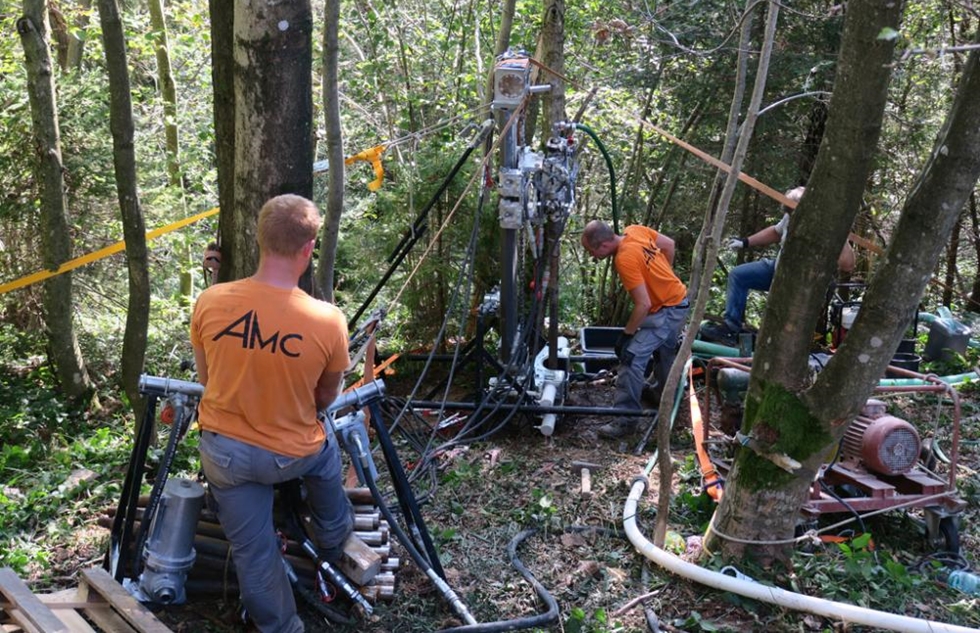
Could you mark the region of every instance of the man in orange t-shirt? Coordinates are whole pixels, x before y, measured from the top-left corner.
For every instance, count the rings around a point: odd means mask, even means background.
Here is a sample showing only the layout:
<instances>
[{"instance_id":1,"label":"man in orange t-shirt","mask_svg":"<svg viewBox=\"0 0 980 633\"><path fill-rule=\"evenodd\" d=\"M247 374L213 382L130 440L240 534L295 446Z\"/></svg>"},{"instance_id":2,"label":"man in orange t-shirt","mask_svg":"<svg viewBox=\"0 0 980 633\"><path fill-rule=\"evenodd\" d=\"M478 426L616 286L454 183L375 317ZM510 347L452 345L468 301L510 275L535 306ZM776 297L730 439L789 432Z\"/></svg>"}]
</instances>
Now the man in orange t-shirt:
<instances>
[{"instance_id":1,"label":"man in orange t-shirt","mask_svg":"<svg viewBox=\"0 0 980 633\"><path fill-rule=\"evenodd\" d=\"M201 461L224 533L230 542L244 605L252 622L261 632L294 633L304 631L281 557L272 518L274 484L300 478L304 481L315 540L325 558L336 561L353 526L352 508L342 485L340 453L336 439L328 436L316 413L331 403L340 392L343 373L349 363L347 323L342 313L333 305L315 299L298 288L298 280L309 264L321 222L317 206L301 196L283 195L269 200L260 211L257 228L260 258L256 273L250 278L214 285L199 295L191 322L191 337L199 379L206 388L199 407Z\"/></svg>"},{"instance_id":2,"label":"man in orange t-shirt","mask_svg":"<svg viewBox=\"0 0 980 633\"><path fill-rule=\"evenodd\" d=\"M614 265L624 287L632 298L634 307L616 345L616 352L621 364L617 375L615 407L640 411L647 364L652 356L659 350L653 373L660 387L664 385L678 346L680 333L688 312L687 288L673 272L674 244L672 239L652 229L637 225L626 227L622 235L617 235L605 221L593 220L584 229L581 240L584 248L594 257L602 259L612 256ZM618 438L633 432L637 426L637 418L623 416L597 429L603 437Z\"/></svg>"}]
</instances>

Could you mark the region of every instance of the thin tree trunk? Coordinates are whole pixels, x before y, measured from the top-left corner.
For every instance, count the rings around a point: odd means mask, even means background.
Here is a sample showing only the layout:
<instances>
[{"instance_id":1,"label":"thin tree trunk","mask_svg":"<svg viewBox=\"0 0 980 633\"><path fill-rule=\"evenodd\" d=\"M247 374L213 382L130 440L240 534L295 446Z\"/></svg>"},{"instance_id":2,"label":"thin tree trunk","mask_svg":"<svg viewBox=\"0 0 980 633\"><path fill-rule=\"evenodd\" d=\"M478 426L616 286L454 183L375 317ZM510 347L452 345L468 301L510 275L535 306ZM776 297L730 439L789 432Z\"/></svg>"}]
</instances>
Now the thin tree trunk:
<instances>
[{"instance_id":1,"label":"thin tree trunk","mask_svg":"<svg viewBox=\"0 0 980 633\"><path fill-rule=\"evenodd\" d=\"M747 83L749 53L755 8L758 3L754 0L747 0L741 23L734 91L730 106L726 130L725 141L720 159L723 163L730 164L738 139L738 124ZM702 288L702 279L706 278L710 284L711 274L703 275L703 270L707 262L709 246L706 239L714 233L713 228L717 223L715 219L717 214L718 200L725 179L720 171L715 174L715 178L710 190L708 206L694 250L688 292L689 297L694 297L706 291L708 287ZM692 319L691 323L699 323L700 317L696 320Z\"/></svg>"},{"instance_id":2,"label":"thin tree trunk","mask_svg":"<svg viewBox=\"0 0 980 633\"><path fill-rule=\"evenodd\" d=\"M340 0L326 0L323 41L323 60L322 95L327 143L327 155L329 167L326 218L322 230L316 287L322 298L332 302L334 296L336 252L339 236L339 229L344 203L345 170L342 129L340 115L338 78L339 48L338 38L340 14Z\"/></svg>"},{"instance_id":3,"label":"thin tree trunk","mask_svg":"<svg viewBox=\"0 0 980 633\"><path fill-rule=\"evenodd\" d=\"M978 213L978 205L976 192L972 192L970 197L968 207L971 220L971 231L972 241L978 262L980 260L980 213ZM974 278L968 304L965 308L971 312L980 313L980 272Z\"/></svg>"},{"instance_id":4,"label":"thin tree trunk","mask_svg":"<svg viewBox=\"0 0 980 633\"><path fill-rule=\"evenodd\" d=\"M237 279L251 275L257 267L256 224L258 211L269 198L286 192L312 198L312 14L308 0L285 3L235 3L234 29L235 87L235 199L233 213L236 219L234 236L222 231L222 250L232 254L232 278ZM312 279L304 279L300 286L312 291ZM224 274L226 264L223 258L221 269Z\"/></svg>"},{"instance_id":5,"label":"thin tree trunk","mask_svg":"<svg viewBox=\"0 0 980 633\"><path fill-rule=\"evenodd\" d=\"M176 88L171 66L168 36L164 10L163 0L148 0L148 4L155 47L159 86L164 101L164 125L167 155L167 168L170 184L174 187L182 187L179 135L177 121L177 99Z\"/></svg>"},{"instance_id":6,"label":"thin tree trunk","mask_svg":"<svg viewBox=\"0 0 980 633\"><path fill-rule=\"evenodd\" d=\"M962 226L962 215L956 222L946 249L945 272L944 284L942 294L942 304L948 307L952 305L956 277L961 228Z\"/></svg>"},{"instance_id":7,"label":"thin tree trunk","mask_svg":"<svg viewBox=\"0 0 980 633\"><path fill-rule=\"evenodd\" d=\"M80 69L84 50L84 39L74 35L69 30L69 40L66 63L66 70L73 71ZM79 0L78 5L75 10L76 16L74 30L84 31L88 25L90 19L92 2L91 0Z\"/></svg>"},{"instance_id":8,"label":"thin tree trunk","mask_svg":"<svg viewBox=\"0 0 980 633\"><path fill-rule=\"evenodd\" d=\"M566 120L565 89L564 82L561 77L564 73L564 44L565 40L564 23L566 6L564 0L546 0L543 24L541 35L542 49L540 58L542 64L555 73L546 72L541 78L543 83L551 84L551 88L543 98L543 112L544 118L541 133L542 141L547 141L553 133L553 126L557 123Z\"/></svg>"},{"instance_id":9,"label":"thin tree trunk","mask_svg":"<svg viewBox=\"0 0 980 633\"><path fill-rule=\"evenodd\" d=\"M779 3L775 0L769 0L766 28L757 66L754 86L745 118L738 136L738 141L732 155L731 167L721 191L711 230L705 244L706 252L703 262L703 281L695 291L695 303L681 349L670 371L658 411L659 419L667 420L679 386L684 364L690 353L698 326L705 312L708 299L707 282L711 279L717 258L718 246L725 219L752 136L764 94L779 12ZM670 427L666 424L660 424L657 433L659 453L658 466L660 470L661 484L655 535L655 542L662 546L665 540L669 511L672 465L670 461ZM690 287L687 295L693 294Z\"/></svg>"},{"instance_id":10,"label":"thin tree trunk","mask_svg":"<svg viewBox=\"0 0 980 633\"><path fill-rule=\"evenodd\" d=\"M54 270L71 258L71 243L69 234L67 204L65 198L59 124L49 40L50 29L47 21L46 0L24 0L24 15L16 24L25 53L36 159L35 172L41 195L41 249L45 269ZM48 355L63 390L72 401L79 403L92 395L93 389L76 336L72 321L73 307L72 272L65 272L46 281L44 287L44 304L48 338Z\"/></svg>"},{"instance_id":11,"label":"thin tree trunk","mask_svg":"<svg viewBox=\"0 0 980 633\"><path fill-rule=\"evenodd\" d=\"M232 238L237 232L237 218L235 212L235 154L236 138L235 131L236 109L234 82L234 3L221 0L209 0L211 32L213 112L219 205L221 210L219 217L219 243L222 253L222 264L218 272L218 281L228 281L234 279L231 272L240 268L234 262L236 254L232 249L223 247L224 243L232 244Z\"/></svg>"},{"instance_id":12,"label":"thin tree trunk","mask_svg":"<svg viewBox=\"0 0 980 633\"><path fill-rule=\"evenodd\" d=\"M146 349L150 299L145 223L140 206L137 187L133 115L124 34L116 0L99 0L98 4L110 89L110 126L113 138L113 159L117 192L122 218L129 283L128 309L122 351L122 381L124 389L137 415L137 427L141 423L142 401L138 386Z\"/></svg>"}]
</instances>

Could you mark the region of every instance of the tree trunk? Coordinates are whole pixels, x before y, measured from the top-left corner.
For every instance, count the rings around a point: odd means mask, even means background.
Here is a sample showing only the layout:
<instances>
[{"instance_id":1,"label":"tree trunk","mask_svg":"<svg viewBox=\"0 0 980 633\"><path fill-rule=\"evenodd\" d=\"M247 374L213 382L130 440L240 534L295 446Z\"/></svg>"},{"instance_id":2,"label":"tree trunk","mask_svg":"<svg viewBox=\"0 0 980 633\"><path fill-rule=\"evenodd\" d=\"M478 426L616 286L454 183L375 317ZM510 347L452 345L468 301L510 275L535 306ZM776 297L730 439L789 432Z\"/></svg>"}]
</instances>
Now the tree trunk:
<instances>
[{"instance_id":1,"label":"tree trunk","mask_svg":"<svg viewBox=\"0 0 980 633\"><path fill-rule=\"evenodd\" d=\"M542 142L546 142L554 132L554 124L566 120L565 105L565 86L561 77L564 73L564 36L565 0L546 0L541 37L541 54L539 58L544 66L555 73L546 71L538 76L540 83L551 84L551 90L545 93L543 100L543 124L541 132Z\"/></svg>"},{"instance_id":2,"label":"tree trunk","mask_svg":"<svg viewBox=\"0 0 980 633\"><path fill-rule=\"evenodd\" d=\"M955 224L952 233L946 249L945 270L945 275L942 293L942 304L948 307L952 305L953 298L956 281L956 276L958 261L958 255L962 222L962 215Z\"/></svg>"},{"instance_id":3,"label":"tree trunk","mask_svg":"<svg viewBox=\"0 0 980 633\"><path fill-rule=\"evenodd\" d=\"M140 205L137 188L132 107L124 34L116 0L99 0L98 4L110 89L110 126L113 138L113 160L117 192L122 218L129 283L128 310L122 350L122 384L130 402L137 414L137 426L141 421L142 399L139 393L138 382L143 369L147 338L150 298L145 224Z\"/></svg>"},{"instance_id":4,"label":"tree trunk","mask_svg":"<svg viewBox=\"0 0 980 633\"><path fill-rule=\"evenodd\" d=\"M696 297L687 331L664 388L658 413L659 419L668 419L680 381L683 364L690 354L698 325L704 314L708 299L708 288L717 258L718 246L725 219L752 136L765 90L780 6L777 0L769 0L767 11L767 22L756 71L755 82L745 118L740 130L727 177L719 194L718 206L715 210L710 232L704 242L705 253L701 264L704 272L695 290L688 288L688 296ZM655 537L655 543L663 545L666 535L670 493L669 488L672 466L670 460L670 425L663 424L658 427L657 437L659 452L658 466L661 472L661 481Z\"/></svg>"},{"instance_id":5,"label":"tree trunk","mask_svg":"<svg viewBox=\"0 0 980 633\"><path fill-rule=\"evenodd\" d=\"M339 227L343 211L344 197L345 169L342 130L340 116L338 80L339 47L338 38L340 14L340 0L327 0L325 10L323 45L323 63L322 94L327 144L327 155L329 166L326 217L322 230L316 286L322 298L332 302L334 295L336 250L339 236Z\"/></svg>"},{"instance_id":6,"label":"tree trunk","mask_svg":"<svg viewBox=\"0 0 980 633\"><path fill-rule=\"evenodd\" d=\"M311 79L312 51L312 14L308 0L286 3L260 2L236 2L234 19L235 103L235 163L234 206L231 210L235 230L232 235L222 229L222 251L231 254L230 278L237 279L251 275L257 267L256 224L258 210L270 198L287 192L312 198L312 94ZM229 210L223 210L221 220L223 225ZM221 270L224 275L226 264L223 258Z\"/></svg>"},{"instance_id":7,"label":"tree trunk","mask_svg":"<svg viewBox=\"0 0 980 633\"><path fill-rule=\"evenodd\" d=\"M64 185L60 134L49 40L49 29L45 0L24 0L24 16L16 23L25 53L35 146L35 172L41 195L41 249L45 269L54 270L72 257ZM72 273L67 272L46 280L44 287L44 304L48 338L48 354L63 391L74 402L81 403L94 392L76 337L72 319L73 312Z\"/></svg>"},{"instance_id":8,"label":"tree trunk","mask_svg":"<svg viewBox=\"0 0 980 633\"><path fill-rule=\"evenodd\" d=\"M69 30L69 41L66 61L65 66L66 70L71 71L78 70L81 66L84 48L84 39L74 35ZM90 19L91 7L91 0L79 0L78 5L76 8L75 30L84 31L88 25Z\"/></svg>"},{"instance_id":9,"label":"tree trunk","mask_svg":"<svg viewBox=\"0 0 980 633\"><path fill-rule=\"evenodd\" d=\"M209 0L211 31L213 111L219 204L221 211L219 215L219 245L232 242L232 238L237 232L235 208L235 131L236 109L234 85L234 3L221 0ZM222 248L222 264L218 272L218 282L233 280L232 271L238 268L234 265L235 253L230 249Z\"/></svg>"},{"instance_id":10,"label":"tree trunk","mask_svg":"<svg viewBox=\"0 0 980 633\"><path fill-rule=\"evenodd\" d=\"M980 260L980 213L978 213L977 192L973 192L970 197L968 206L971 220L971 232L972 242L978 260ZM980 313L980 272L974 278L968 304L965 309L975 313Z\"/></svg>"},{"instance_id":11,"label":"tree trunk","mask_svg":"<svg viewBox=\"0 0 980 633\"><path fill-rule=\"evenodd\" d=\"M756 1L747 0L741 23L734 90L727 120L725 140L720 160L730 165L738 139L738 125L747 83L749 54ZM717 214L717 205L725 178L721 171L717 171L711 187L708 206L694 250L688 294L692 297L701 292L703 270L708 260L708 237L714 233L715 218ZM691 324L697 324L701 320L699 315L697 320L692 319ZM710 280L712 274L708 273L706 277Z\"/></svg>"},{"instance_id":12,"label":"tree trunk","mask_svg":"<svg viewBox=\"0 0 980 633\"><path fill-rule=\"evenodd\" d=\"M516 4L516 0L504 0L501 10L500 23L500 29L496 40L494 52L494 60L508 50L510 37L512 30ZM492 64L488 75L484 90L484 97L483 102L488 107L492 102L494 97L493 82L493 66ZM487 148L492 142L490 137L487 138Z\"/></svg>"},{"instance_id":13,"label":"tree trunk","mask_svg":"<svg viewBox=\"0 0 980 633\"><path fill-rule=\"evenodd\" d=\"M980 76L977 53L971 54L951 110L933 152L905 206L884 261L868 287L858 317L843 344L811 386L807 359L811 333L835 268L835 262L859 207L863 189L871 168L885 104L894 41L877 37L887 29L898 30L903 3L850 3L826 134L806 193L794 214L770 296L749 387L743 429L753 446L739 450L705 547L731 558L751 552L764 560L784 554L808 491L828 449L843 436L847 426L871 394L911 320L917 304L951 230L980 173ZM802 465L785 471L773 462L786 455Z\"/></svg>"},{"instance_id":14,"label":"tree trunk","mask_svg":"<svg viewBox=\"0 0 980 633\"><path fill-rule=\"evenodd\" d=\"M155 49L159 86L164 102L164 122L167 156L167 168L170 184L174 187L182 187L181 169L179 151L179 138L177 120L177 101L176 88L171 66L168 35L164 11L163 0L148 0L149 11L155 44Z\"/></svg>"}]
</instances>

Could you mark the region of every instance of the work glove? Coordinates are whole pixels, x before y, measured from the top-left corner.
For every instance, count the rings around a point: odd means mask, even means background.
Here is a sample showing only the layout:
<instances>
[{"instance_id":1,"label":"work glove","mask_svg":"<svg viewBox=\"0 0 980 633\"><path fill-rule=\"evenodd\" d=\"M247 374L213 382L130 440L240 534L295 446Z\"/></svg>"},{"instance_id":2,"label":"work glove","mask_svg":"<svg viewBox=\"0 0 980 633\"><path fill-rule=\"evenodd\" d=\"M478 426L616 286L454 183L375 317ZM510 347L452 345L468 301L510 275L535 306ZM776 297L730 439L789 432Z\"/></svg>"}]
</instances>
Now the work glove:
<instances>
[{"instance_id":1,"label":"work glove","mask_svg":"<svg viewBox=\"0 0 980 633\"><path fill-rule=\"evenodd\" d=\"M733 250L739 250L747 247L747 239L743 238L731 238L727 244L727 248Z\"/></svg>"},{"instance_id":2,"label":"work glove","mask_svg":"<svg viewBox=\"0 0 980 633\"><path fill-rule=\"evenodd\" d=\"M632 340L634 335L623 332L619 336L615 345L615 351L616 355L621 362L627 364L633 355L627 353L628 348Z\"/></svg>"}]
</instances>

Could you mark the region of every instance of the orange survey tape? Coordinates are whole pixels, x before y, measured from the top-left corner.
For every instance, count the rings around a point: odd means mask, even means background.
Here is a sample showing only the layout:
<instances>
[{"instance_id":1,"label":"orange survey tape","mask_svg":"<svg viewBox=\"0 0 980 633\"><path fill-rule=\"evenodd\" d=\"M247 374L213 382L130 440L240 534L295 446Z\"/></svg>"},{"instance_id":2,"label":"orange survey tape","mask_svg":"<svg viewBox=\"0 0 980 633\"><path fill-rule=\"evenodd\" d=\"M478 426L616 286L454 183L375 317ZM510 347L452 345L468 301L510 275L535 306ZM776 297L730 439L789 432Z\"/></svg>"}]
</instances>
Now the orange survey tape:
<instances>
[{"instance_id":1,"label":"orange survey tape","mask_svg":"<svg viewBox=\"0 0 980 633\"><path fill-rule=\"evenodd\" d=\"M713 464L704 445L705 434L704 423L699 403L693 387L693 372L690 372L688 382L689 397L692 427L692 431L695 442L696 453L703 480L703 488L714 501L720 501L723 493L723 480Z\"/></svg>"},{"instance_id":2,"label":"orange survey tape","mask_svg":"<svg viewBox=\"0 0 980 633\"><path fill-rule=\"evenodd\" d=\"M120 241L109 246L79 257L62 264L55 270L40 271L13 281L0 285L0 295L50 278L125 250L125 241ZM209 210L150 231L146 233L146 239L151 240L170 232L177 230L200 220L217 214L220 210L216 207Z\"/></svg>"}]
</instances>

